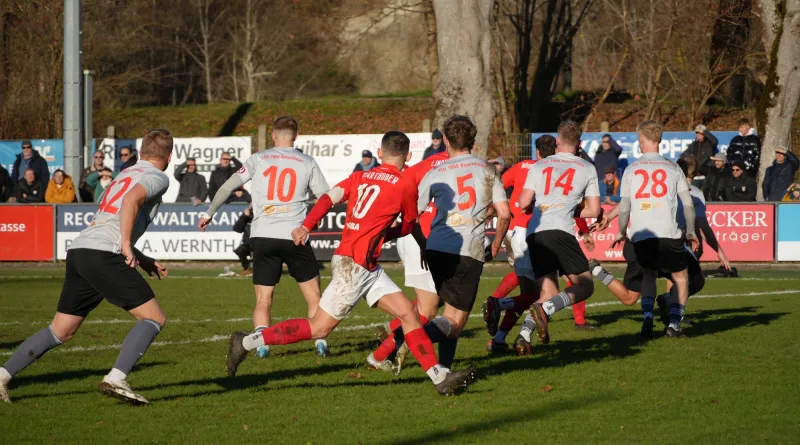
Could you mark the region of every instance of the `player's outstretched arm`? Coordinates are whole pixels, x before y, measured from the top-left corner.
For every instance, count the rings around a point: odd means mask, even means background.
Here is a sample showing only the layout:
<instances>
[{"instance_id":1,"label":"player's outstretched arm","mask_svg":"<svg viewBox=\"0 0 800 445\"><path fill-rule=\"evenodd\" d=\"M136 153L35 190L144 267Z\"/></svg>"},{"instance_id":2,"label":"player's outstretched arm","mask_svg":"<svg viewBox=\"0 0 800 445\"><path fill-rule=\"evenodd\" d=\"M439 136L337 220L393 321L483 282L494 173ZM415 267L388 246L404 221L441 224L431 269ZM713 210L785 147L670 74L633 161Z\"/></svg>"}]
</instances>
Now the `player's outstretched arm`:
<instances>
[{"instance_id":1,"label":"player's outstretched arm","mask_svg":"<svg viewBox=\"0 0 800 445\"><path fill-rule=\"evenodd\" d=\"M141 207L142 207L147 197L146 189L140 184L136 184L131 190L124 195L119 215L120 220L121 252L125 257L126 262L131 268L135 268L138 263L136 255L134 253L131 239L135 220Z\"/></svg>"},{"instance_id":2,"label":"player's outstretched arm","mask_svg":"<svg viewBox=\"0 0 800 445\"><path fill-rule=\"evenodd\" d=\"M300 227L294 229L291 234L293 241L295 245L304 245L311 231L315 229L320 222L335 204L343 201L345 196L344 190L337 186L327 192L323 193L309 212Z\"/></svg>"},{"instance_id":3,"label":"player's outstretched arm","mask_svg":"<svg viewBox=\"0 0 800 445\"><path fill-rule=\"evenodd\" d=\"M630 214L631 208L631 203L630 198L626 196L621 199L620 204L616 207L618 208L619 232L616 239L612 244L612 247L616 247L620 243L624 242L626 235Z\"/></svg>"},{"instance_id":4,"label":"player's outstretched arm","mask_svg":"<svg viewBox=\"0 0 800 445\"><path fill-rule=\"evenodd\" d=\"M695 208L690 193L688 190L682 190L678 192L678 196L682 204L686 223L686 237L690 242L692 246L692 250L695 251L699 249L699 241L695 233Z\"/></svg>"},{"instance_id":5,"label":"player's outstretched arm","mask_svg":"<svg viewBox=\"0 0 800 445\"><path fill-rule=\"evenodd\" d=\"M492 258L496 257L500 250L505 239L511 220L511 214L508 201L500 201L493 204L497 215L496 233L491 248Z\"/></svg>"},{"instance_id":6,"label":"player's outstretched arm","mask_svg":"<svg viewBox=\"0 0 800 445\"><path fill-rule=\"evenodd\" d=\"M602 209L601 204L599 196L586 196L586 204L584 207L576 217L585 218L596 218L601 215Z\"/></svg>"},{"instance_id":7,"label":"player's outstretched arm","mask_svg":"<svg viewBox=\"0 0 800 445\"><path fill-rule=\"evenodd\" d=\"M718 240L705 215L698 213L696 215L696 225L702 234L706 242L717 254L721 264L728 270L731 270L731 265Z\"/></svg>"},{"instance_id":8,"label":"player's outstretched arm","mask_svg":"<svg viewBox=\"0 0 800 445\"><path fill-rule=\"evenodd\" d=\"M526 213L530 213L530 208L534 202L535 194L534 190L526 188L523 189L519 196L518 201L521 210Z\"/></svg>"},{"instance_id":9,"label":"player's outstretched arm","mask_svg":"<svg viewBox=\"0 0 800 445\"><path fill-rule=\"evenodd\" d=\"M198 227L201 231L205 231L206 227L210 224L215 213L225 202L233 191L242 186L244 183L243 179L238 175L234 174L219 188L204 215L201 215L198 225Z\"/></svg>"}]
</instances>

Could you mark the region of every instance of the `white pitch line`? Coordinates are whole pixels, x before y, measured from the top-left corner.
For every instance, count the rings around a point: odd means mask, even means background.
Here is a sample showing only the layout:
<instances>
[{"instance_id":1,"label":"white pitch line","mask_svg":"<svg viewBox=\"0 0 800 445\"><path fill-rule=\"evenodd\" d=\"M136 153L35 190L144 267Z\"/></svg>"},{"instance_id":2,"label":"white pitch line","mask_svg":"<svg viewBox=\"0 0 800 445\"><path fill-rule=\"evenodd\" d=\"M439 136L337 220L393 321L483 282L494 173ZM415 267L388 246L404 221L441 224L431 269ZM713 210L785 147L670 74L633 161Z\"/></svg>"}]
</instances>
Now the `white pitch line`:
<instances>
[{"instance_id":1,"label":"white pitch line","mask_svg":"<svg viewBox=\"0 0 800 445\"><path fill-rule=\"evenodd\" d=\"M725 278L721 277L706 277L707 280L717 280L746 281L800 281L800 275L796 278L784 277L775 278L749 277ZM165 279L207 280L212 279L239 280L252 280L250 276L239 277L239 276L224 277L214 276L193 276L171 275ZM26 280L49 279L64 279L64 275L6 275L8 276L0 275L0 283L3 279ZM480 280L501 280L505 276L482 276ZM330 279L333 277L326 275L321 275L321 279Z\"/></svg>"}]
</instances>

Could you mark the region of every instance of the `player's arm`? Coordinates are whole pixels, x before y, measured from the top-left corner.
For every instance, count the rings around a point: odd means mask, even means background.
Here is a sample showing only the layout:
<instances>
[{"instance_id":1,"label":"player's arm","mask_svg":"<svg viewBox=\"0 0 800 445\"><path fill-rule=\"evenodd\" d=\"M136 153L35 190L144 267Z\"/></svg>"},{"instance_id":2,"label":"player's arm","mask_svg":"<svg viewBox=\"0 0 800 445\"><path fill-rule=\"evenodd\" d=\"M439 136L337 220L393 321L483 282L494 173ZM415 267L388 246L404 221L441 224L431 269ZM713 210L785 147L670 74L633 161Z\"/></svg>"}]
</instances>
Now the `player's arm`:
<instances>
[{"instance_id":1,"label":"player's arm","mask_svg":"<svg viewBox=\"0 0 800 445\"><path fill-rule=\"evenodd\" d=\"M696 214L693 201L689 189L688 182L680 169L677 169L678 177L678 197L683 207L684 215L686 223L686 239L691 243L693 252L699 248L699 241L695 233L695 228Z\"/></svg>"},{"instance_id":2,"label":"player's arm","mask_svg":"<svg viewBox=\"0 0 800 445\"><path fill-rule=\"evenodd\" d=\"M132 241L132 236L134 224L139 211L144 204L147 198L147 190L140 184L136 184L124 195L120 209L119 215L120 223L120 236L121 252L125 257L126 264L133 268L137 267L138 261L137 256L133 250Z\"/></svg>"},{"instance_id":3,"label":"player's arm","mask_svg":"<svg viewBox=\"0 0 800 445\"><path fill-rule=\"evenodd\" d=\"M596 218L600 216L602 211L597 175L595 171L591 170L585 193L586 204L579 214L574 215L575 217L586 218Z\"/></svg>"},{"instance_id":4,"label":"player's arm","mask_svg":"<svg viewBox=\"0 0 800 445\"><path fill-rule=\"evenodd\" d=\"M727 270L731 270L731 265L719 242L704 213L701 215L699 211L696 214L696 225L702 234L707 244L716 252L721 263Z\"/></svg>"},{"instance_id":5,"label":"player's arm","mask_svg":"<svg viewBox=\"0 0 800 445\"><path fill-rule=\"evenodd\" d=\"M505 239L511 220L511 214L509 205L503 185L496 175L495 180L493 184L492 191L493 204L497 218L496 233L491 248L492 258L496 257L500 250Z\"/></svg>"},{"instance_id":6,"label":"player's arm","mask_svg":"<svg viewBox=\"0 0 800 445\"><path fill-rule=\"evenodd\" d=\"M304 245L309 235L335 204L347 201L350 187L351 178L359 173L354 173L349 177L321 195L316 203L308 213L301 226L294 229L291 234L295 245Z\"/></svg>"},{"instance_id":7,"label":"player's arm","mask_svg":"<svg viewBox=\"0 0 800 445\"><path fill-rule=\"evenodd\" d=\"M316 161L312 160L309 185L311 191L315 198L319 199L324 193L330 189L328 183Z\"/></svg>"},{"instance_id":8,"label":"player's arm","mask_svg":"<svg viewBox=\"0 0 800 445\"><path fill-rule=\"evenodd\" d=\"M402 219L401 223L389 229L386 234L387 241L405 236L412 233L414 226L418 225L417 195L416 197L417 190L412 182L403 192L401 204Z\"/></svg>"},{"instance_id":9,"label":"player's arm","mask_svg":"<svg viewBox=\"0 0 800 445\"><path fill-rule=\"evenodd\" d=\"M234 191L246 183L251 179L257 164L257 155L253 155L245 161L244 165L237 161L239 167L237 171L213 194L213 198L205 214L201 214L198 226L202 232L205 228L212 222L212 218L217 211Z\"/></svg>"}]
</instances>

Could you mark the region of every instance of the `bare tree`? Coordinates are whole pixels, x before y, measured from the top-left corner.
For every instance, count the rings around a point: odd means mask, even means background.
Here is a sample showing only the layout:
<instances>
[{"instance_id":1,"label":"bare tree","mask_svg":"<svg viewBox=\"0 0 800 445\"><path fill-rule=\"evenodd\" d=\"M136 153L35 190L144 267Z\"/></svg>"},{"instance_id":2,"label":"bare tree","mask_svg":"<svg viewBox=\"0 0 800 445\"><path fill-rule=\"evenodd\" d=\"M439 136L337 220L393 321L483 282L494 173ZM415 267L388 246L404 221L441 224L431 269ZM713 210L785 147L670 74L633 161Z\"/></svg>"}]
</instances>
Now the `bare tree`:
<instances>
[{"instance_id":1,"label":"bare tree","mask_svg":"<svg viewBox=\"0 0 800 445\"><path fill-rule=\"evenodd\" d=\"M489 136L494 118L492 101L491 58L491 35L492 2L481 0L434 0L433 4L436 17L437 41L439 64L439 82L434 96L436 117L435 121L439 126L448 118L456 113L470 116L478 128L478 136L476 142L475 155L483 157L487 154Z\"/></svg>"},{"instance_id":2,"label":"bare tree","mask_svg":"<svg viewBox=\"0 0 800 445\"><path fill-rule=\"evenodd\" d=\"M191 6L196 14L196 21L198 32L190 42L184 46L186 52L203 70L206 93L206 99L208 103L214 103L213 85L212 78L216 70L216 66L225 55L219 48L219 36L223 35L219 30L218 26L225 14L225 3L219 4L213 0L192 0Z\"/></svg>"},{"instance_id":3,"label":"bare tree","mask_svg":"<svg viewBox=\"0 0 800 445\"><path fill-rule=\"evenodd\" d=\"M763 192L762 185L766 169L773 163L775 156L775 148L779 145L790 146L792 122L794 114L800 101L800 0L759 0L763 30L763 42L768 51L769 66L764 89L756 111L757 129L762 141L762 151L758 179L758 199L763 201Z\"/></svg>"}]
</instances>

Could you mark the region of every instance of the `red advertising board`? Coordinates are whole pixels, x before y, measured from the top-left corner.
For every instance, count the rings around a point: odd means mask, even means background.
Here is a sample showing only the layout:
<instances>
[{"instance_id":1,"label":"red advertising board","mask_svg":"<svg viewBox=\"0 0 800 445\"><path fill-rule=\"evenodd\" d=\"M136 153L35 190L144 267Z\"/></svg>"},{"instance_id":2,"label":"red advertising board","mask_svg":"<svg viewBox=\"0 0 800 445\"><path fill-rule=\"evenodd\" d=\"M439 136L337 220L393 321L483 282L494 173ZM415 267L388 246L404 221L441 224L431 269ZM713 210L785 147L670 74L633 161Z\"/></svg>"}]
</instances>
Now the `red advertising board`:
<instances>
[{"instance_id":1,"label":"red advertising board","mask_svg":"<svg viewBox=\"0 0 800 445\"><path fill-rule=\"evenodd\" d=\"M745 262L751 262L774 261L774 206L770 204L715 204L709 203L707 207L707 215L710 225L727 256L730 261ZM624 261L621 247L612 250L611 245L619 229L616 219L604 233L596 233L592 235L595 241L595 248L593 252L588 252L584 245L584 250L589 258L595 258L601 261ZM703 256L700 261L717 261L717 254L705 243ZM611 208L604 206L607 211Z\"/></svg>"},{"instance_id":2,"label":"red advertising board","mask_svg":"<svg viewBox=\"0 0 800 445\"><path fill-rule=\"evenodd\" d=\"M48 261L53 260L54 250L54 238L55 234L54 219L55 206L45 205L0 205L0 261Z\"/></svg>"}]
</instances>

